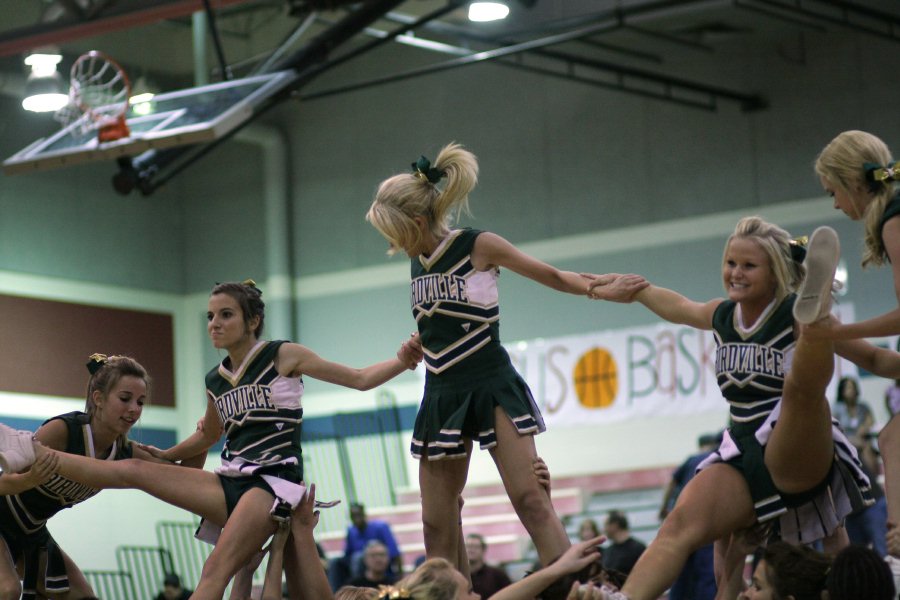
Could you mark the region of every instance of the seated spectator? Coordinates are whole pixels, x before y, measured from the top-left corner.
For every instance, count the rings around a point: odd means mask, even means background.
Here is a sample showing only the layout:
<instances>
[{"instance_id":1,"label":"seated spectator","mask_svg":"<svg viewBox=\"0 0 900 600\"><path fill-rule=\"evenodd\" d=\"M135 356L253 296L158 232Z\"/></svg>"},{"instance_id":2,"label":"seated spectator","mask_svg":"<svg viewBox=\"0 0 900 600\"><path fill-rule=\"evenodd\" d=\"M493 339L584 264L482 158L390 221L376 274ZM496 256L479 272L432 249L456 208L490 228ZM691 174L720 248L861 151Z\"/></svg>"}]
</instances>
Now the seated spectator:
<instances>
[{"instance_id":1,"label":"seated spectator","mask_svg":"<svg viewBox=\"0 0 900 600\"><path fill-rule=\"evenodd\" d=\"M171 573L165 576L163 591L158 594L155 600L187 600L192 595L192 590L187 590L182 587L180 578L177 574Z\"/></svg>"},{"instance_id":2,"label":"seated spectator","mask_svg":"<svg viewBox=\"0 0 900 600\"><path fill-rule=\"evenodd\" d=\"M364 505L354 502L350 507L350 518L352 524L348 527L345 542L344 556L333 561L328 570L330 582L333 590L337 590L354 578L363 575L362 555L367 543L372 540L378 540L387 547L390 559L389 571L398 576L402 574L402 558L389 524L383 521L367 519Z\"/></svg>"},{"instance_id":3,"label":"seated spectator","mask_svg":"<svg viewBox=\"0 0 900 600\"><path fill-rule=\"evenodd\" d=\"M610 540L611 544L603 550L603 569L618 571L628 575L646 547L644 544L631 536L627 519L621 511L614 510L609 513L604 526L606 537Z\"/></svg>"},{"instance_id":4,"label":"seated spectator","mask_svg":"<svg viewBox=\"0 0 900 600\"><path fill-rule=\"evenodd\" d=\"M579 541L585 541L602 535L595 520L586 517L579 525L578 536Z\"/></svg>"},{"instance_id":5,"label":"seated spectator","mask_svg":"<svg viewBox=\"0 0 900 600\"><path fill-rule=\"evenodd\" d=\"M378 540L370 540L366 546L363 555L364 572L361 576L354 578L350 581L350 586L359 587L377 588L381 585L386 585L394 583L397 579L395 575L388 570L389 564L389 555L387 547Z\"/></svg>"},{"instance_id":6,"label":"seated spectator","mask_svg":"<svg viewBox=\"0 0 900 600\"><path fill-rule=\"evenodd\" d=\"M754 571L750 587L739 596L740 600L786 599L801 600L820 600L826 585L826 578L832 561L828 556L804 546L794 546L785 542L779 541L769 545L764 552L762 558Z\"/></svg>"},{"instance_id":7,"label":"seated spectator","mask_svg":"<svg viewBox=\"0 0 900 600\"><path fill-rule=\"evenodd\" d=\"M510 580L507 574L503 569L491 566L485 563L484 558L487 547L484 537L476 533L469 533L466 538L465 542L468 559L473 590L483 598L487 598L510 584Z\"/></svg>"},{"instance_id":8,"label":"seated spectator","mask_svg":"<svg viewBox=\"0 0 900 600\"><path fill-rule=\"evenodd\" d=\"M876 552L868 548L850 545L837 554L826 579L826 593L822 595L823 600L892 600L896 598L896 591L891 571L887 564Z\"/></svg>"}]
</instances>

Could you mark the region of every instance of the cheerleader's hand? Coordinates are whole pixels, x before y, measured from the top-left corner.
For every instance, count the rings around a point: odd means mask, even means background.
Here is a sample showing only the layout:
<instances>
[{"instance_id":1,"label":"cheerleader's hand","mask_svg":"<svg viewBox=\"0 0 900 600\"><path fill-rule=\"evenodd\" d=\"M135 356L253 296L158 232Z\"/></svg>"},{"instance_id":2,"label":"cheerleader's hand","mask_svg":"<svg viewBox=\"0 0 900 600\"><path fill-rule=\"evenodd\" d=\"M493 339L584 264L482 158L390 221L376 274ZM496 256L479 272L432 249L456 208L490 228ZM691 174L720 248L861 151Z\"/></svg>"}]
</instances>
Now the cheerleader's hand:
<instances>
[{"instance_id":1,"label":"cheerleader's hand","mask_svg":"<svg viewBox=\"0 0 900 600\"><path fill-rule=\"evenodd\" d=\"M170 458L167 455L167 451L152 445L149 445L137 442L133 442L138 448L146 452L155 458L165 461L172 462Z\"/></svg>"},{"instance_id":2,"label":"cheerleader's hand","mask_svg":"<svg viewBox=\"0 0 900 600\"><path fill-rule=\"evenodd\" d=\"M592 299L598 299L622 303L628 303L632 302L636 294L650 285L644 277L634 274L604 274L596 277L590 285L588 296Z\"/></svg>"},{"instance_id":3,"label":"cheerleader's hand","mask_svg":"<svg viewBox=\"0 0 900 600\"><path fill-rule=\"evenodd\" d=\"M894 523L888 523L888 531L886 535L887 547L888 553L892 556L900 558L900 529Z\"/></svg>"},{"instance_id":4,"label":"cheerleader's hand","mask_svg":"<svg viewBox=\"0 0 900 600\"><path fill-rule=\"evenodd\" d=\"M551 490L551 481L549 469L541 457L536 457L533 461L533 472L539 483L545 490L549 497Z\"/></svg>"},{"instance_id":5,"label":"cheerleader's hand","mask_svg":"<svg viewBox=\"0 0 900 600\"><path fill-rule=\"evenodd\" d=\"M842 327L841 322L832 314L813 323L801 326L801 335L809 339L822 340L835 340L840 339L839 333Z\"/></svg>"},{"instance_id":6,"label":"cheerleader's hand","mask_svg":"<svg viewBox=\"0 0 900 600\"><path fill-rule=\"evenodd\" d=\"M34 487L48 482L57 471L59 459L56 451L41 455L37 458L28 471L24 474L30 487Z\"/></svg>"},{"instance_id":7,"label":"cheerleader's hand","mask_svg":"<svg viewBox=\"0 0 900 600\"><path fill-rule=\"evenodd\" d=\"M417 366L424 358L424 353L420 338L418 333L412 333L410 339L402 344L400 349L397 353L397 357L409 370L415 370Z\"/></svg>"}]
</instances>

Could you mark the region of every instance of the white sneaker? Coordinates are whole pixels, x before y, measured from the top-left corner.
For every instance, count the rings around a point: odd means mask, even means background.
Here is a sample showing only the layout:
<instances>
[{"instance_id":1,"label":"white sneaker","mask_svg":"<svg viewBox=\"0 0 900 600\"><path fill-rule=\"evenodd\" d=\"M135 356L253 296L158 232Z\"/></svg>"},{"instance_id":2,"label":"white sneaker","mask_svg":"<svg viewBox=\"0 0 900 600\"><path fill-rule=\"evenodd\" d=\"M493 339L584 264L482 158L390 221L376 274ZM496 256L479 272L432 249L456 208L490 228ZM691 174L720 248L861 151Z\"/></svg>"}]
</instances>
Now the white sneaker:
<instances>
[{"instance_id":1,"label":"white sneaker","mask_svg":"<svg viewBox=\"0 0 900 600\"><path fill-rule=\"evenodd\" d=\"M0 467L4 473L14 473L22 470L34 463L35 458L31 432L14 430L0 422Z\"/></svg>"},{"instance_id":2,"label":"white sneaker","mask_svg":"<svg viewBox=\"0 0 900 600\"><path fill-rule=\"evenodd\" d=\"M797 293L797 299L793 308L793 314L796 321L802 324L810 324L830 315L832 297L831 295L837 263L840 257L840 244L836 232L830 227L824 226L816 229L810 238L804 265L806 269L806 275Z\"/></svg>"},{"instance_id":3,"label":"white sneaker","mask_svg":"<svg viewBox=\"0 0 900 600\"><path fill-rule=\"evenodd\" d=\"M890 568L893 578L895 585L895 589L900 590L900 558L895 557L891 555L885 557L886 562Z\"/></svg>"}]
</instances>

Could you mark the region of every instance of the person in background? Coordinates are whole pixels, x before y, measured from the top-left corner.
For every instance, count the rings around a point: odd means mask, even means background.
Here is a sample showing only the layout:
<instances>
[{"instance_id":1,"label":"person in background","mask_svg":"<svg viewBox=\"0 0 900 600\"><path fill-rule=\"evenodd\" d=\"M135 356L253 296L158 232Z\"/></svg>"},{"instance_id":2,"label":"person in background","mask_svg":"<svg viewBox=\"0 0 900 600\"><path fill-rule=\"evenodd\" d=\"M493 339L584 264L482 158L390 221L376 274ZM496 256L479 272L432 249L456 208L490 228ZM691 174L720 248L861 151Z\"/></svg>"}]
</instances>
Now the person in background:
<instances>
[{"instance_id":1,"label":"person in background","mask_svg":"<svg viewBox=\"0 0 900 600\"><path fill-rule=\"evenodd\" d=\"M364 570L363 559L363 553L368 543L373 540L381 542L387 549L390 561L389 566L389 571L396 576L400 576L402 572L402 556L389 524L384 521L367 518L364 505L360 503L351 503L349 512L351 523L346 532L344 556L333 560L329 568L329 578L333 590L337 590L347 584L351 579L362 576Z\"/></svg>"},{"instance_id":2,"label":"person in background","mask_svg":"<svg viewBox=\"0 0 900 600\"><path fill-rule=\"evenodd\" d=\"M507 573L501 568L494 567L485 563L484 559L487 548L486 542L483 536L477 533L471 533L466 536L465 545L468 559L473 590L484 598L488 598L511 583Z\"/></svg>"},{"instance_id":3,"label":"person in background","mask_svg":"<svg viewBox=\"0 0 900 600\"><path fill-rule=\"evenodd\" d=\"M885 405L888 415L892 417L900 412L900 379L895 379L892 385L887 388L885 392Z\"/></svg>"},{"instance_id":4,"label":"person in background","mask_svg":"<svg viewBox=\"0 0 900 600\"><path fill-rule=\"evenodd\" d=\"M398 577L389 571L390 561L389 552L387 546L378 540L370 540L366 545L363 554L363 560L364 572L350 581L350 585L356 587L362 587L377 588L382 585L388 585L394 583Z\"/></svg>"},{"instance_id":5,"label":"person in background","mask_svg":"<svg viewBox=\"0 0 900 600\"><path fill-rule=\"evenodd\" d=\"M165 576L163 584L163 590L157 595L155 600L186 600L190 598L192 593L191 590L183 589L180 577L174 573L170 573Z\"/></svg>"},{"instance_id":6,"label":"person in background","mask_svg":"<svg viewBox=\"0 0 900 600\"><path fill-rule=\"evenodd\" d=\"M614 510L609 512L604 526L606 537L610 540L611 544L603 550L603 567L608 570L618 571L627 575L631 570L646 548L645 544L632 537L629 528L629 523L626 516L620 511Z\"/></svg>"},{"instance_id":7,"label":"person in background","mask_svg":"<svg viewBox=\"0 0 900 600\"><path fill-rule=\"evenodd\" d=\"M826 585L826 578L831 566L831 557L804 546L795 546L779 540L768 546L754 571L750 586L739 596L739 600L821 600L821 595Z\"/></svg>"},{"instance_id":8,"label":"person in background","mask_svg":"<svg viewBox=\"0 0 900 600\"><path fill-rule=\"evenodd\" d=\"M835 556L826 580L826 590L822 595L822 600L897 600L896 591L891 571L886 562L873 549L850 545Z\"/></svg>"}]
</instances>

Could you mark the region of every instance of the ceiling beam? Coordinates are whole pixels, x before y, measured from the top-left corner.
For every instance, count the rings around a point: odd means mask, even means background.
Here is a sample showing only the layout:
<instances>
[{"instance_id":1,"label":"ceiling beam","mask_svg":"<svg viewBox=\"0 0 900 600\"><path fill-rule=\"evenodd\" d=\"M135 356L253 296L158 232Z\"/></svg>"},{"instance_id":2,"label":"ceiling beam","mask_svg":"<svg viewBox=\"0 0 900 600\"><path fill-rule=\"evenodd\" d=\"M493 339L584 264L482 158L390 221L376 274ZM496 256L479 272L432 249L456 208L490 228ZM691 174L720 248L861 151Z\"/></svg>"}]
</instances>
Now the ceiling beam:
<instances>
[{"instance_id":1,"label":"ceiling beam","mask_svg":"<svg viewBox=\"0 0 900 600\"><path fill-rule=\"evenodd\" d=\"M90 19L63 18L55 21L11 30L0 34L0 56L7 56L27 52L35 48L52 44L58 44L175 18L183 17L204 9L203 0L158 0L150 3L145 0L123 0L114 4ZM254 0L211 0L213 7L219 8L250 2Z\"/></svg>"}]
</instances>

